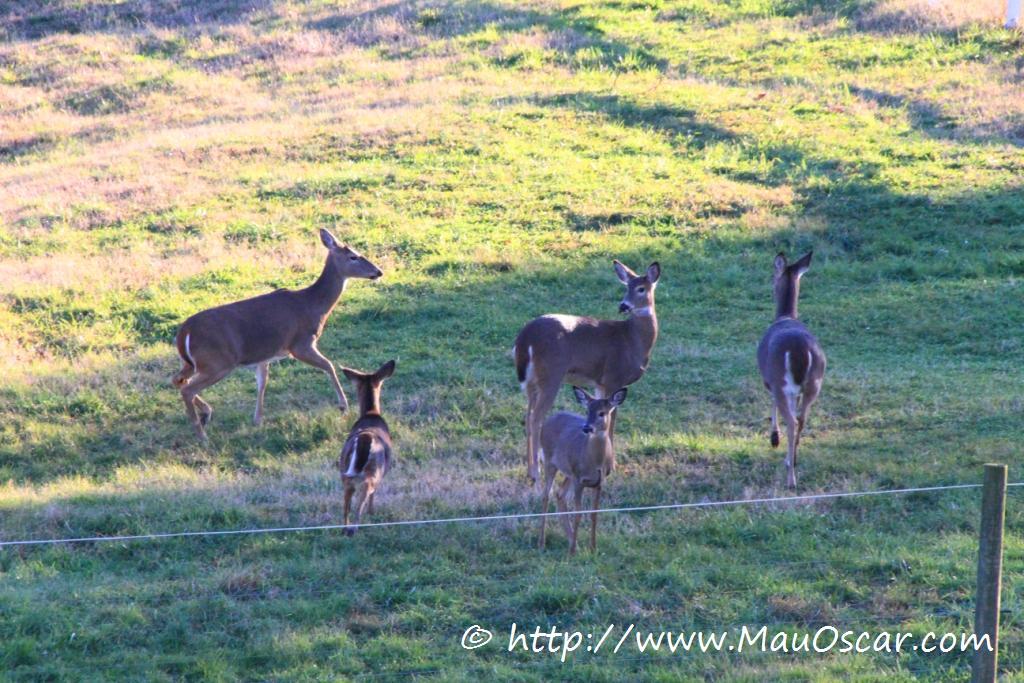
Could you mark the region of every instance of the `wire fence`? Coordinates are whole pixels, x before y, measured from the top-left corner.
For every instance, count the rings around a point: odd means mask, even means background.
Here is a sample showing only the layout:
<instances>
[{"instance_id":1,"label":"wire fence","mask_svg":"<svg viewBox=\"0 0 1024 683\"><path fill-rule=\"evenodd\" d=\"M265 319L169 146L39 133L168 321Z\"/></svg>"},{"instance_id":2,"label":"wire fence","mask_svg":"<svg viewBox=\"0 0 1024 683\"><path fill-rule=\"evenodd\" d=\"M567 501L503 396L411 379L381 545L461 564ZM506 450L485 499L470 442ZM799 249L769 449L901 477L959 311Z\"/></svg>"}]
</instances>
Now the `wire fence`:
<instances>
[{"instance_id":1,"label":"wire fence","mask_svg":"<svg viewBox=\"0 0 1024 683\"><path fill-rule=\"evenodd\" d=\"M954 484L907 488L825 493L780 497L765 497L716 501L682 502L610 508L528 513L517 513L371 522L355 524L335 524L180 531L122 535L10 540L0 542L0 548L68 544L141 541L177 538L240 536L338 530L426 526L448 524L481 523L593 514L625 514L660 511L719 508L748 505L782 504L874 496L918 494L957 490L980 489L982 484ZM1024 486L1024 482L1007 483L1007 488Z\"/></svg>"}]
</instances>

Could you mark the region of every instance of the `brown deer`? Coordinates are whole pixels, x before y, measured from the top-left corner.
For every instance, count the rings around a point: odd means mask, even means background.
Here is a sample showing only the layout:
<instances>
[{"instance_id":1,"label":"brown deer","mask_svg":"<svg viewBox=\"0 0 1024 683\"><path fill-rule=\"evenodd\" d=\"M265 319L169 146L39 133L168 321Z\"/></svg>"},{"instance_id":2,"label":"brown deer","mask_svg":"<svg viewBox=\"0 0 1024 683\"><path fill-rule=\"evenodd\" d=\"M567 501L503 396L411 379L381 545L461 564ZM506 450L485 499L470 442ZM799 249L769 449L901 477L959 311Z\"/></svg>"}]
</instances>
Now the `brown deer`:
<instances>
[{"instance_id":1,"label":"brown deer","mask_svg":"<svg viewBox=\"0 0 1024 683\"><path fill-rule=\"evenodd\" d=\"M638 275L617 260L613 264L617 275L627 289L618 310L631 314L626 320L605 320L565 315L545 315L528 322L518 334L513 350L518 378L527 396L526 430L528 475L531 481L537 482L540 431L545 417L552 407L563 382L594 386L597 397L608 397L611 392L636 382L645 374L658 333L658 323L655 310L655 289L661 273L660 264L653 262L643 275ZM607 464L609 472L614 466L614 457Z\"/></svg>"},{"instance_id":2,"label":"brown deer","mask_svg":"<svg viewBox=\"0 0 1024 683\"><path fill-rule=\"evenodd\" d=\"M811 264L812 252L807 253L793 264L788 264L784 254L779 253L774 260L774 297L776 304L776 318L765 333L758 347L757 356L760 372L765 386L772 395L773 403L771 414L771 445L776 448L779 444L778 414L781 410L787 429L787 486L796 487L797 448L811 406L817 398L821 388L826 368L826 357L816 338L797 318L797 310L800 280Z\"/></svg>"},{"instance_id":3,"label":"brown deer","mask_svg":"<svg viewBox=\"0 0 1024 683\"><path fill-rule=\"evenodd\" d=\"M380 396L382 383L394 373L396 360L391 360L380 367L375 373L369 374L342 367L343 373L355 383L360 413L343 446L338 463L344 489L344 521L346 534L352 537L356 528L349 527L351 503L356 491L362 490L354 520L357 527L364 513L373 513L373 504L375 492L392 465L393 454L389 428L380 411Z\"/></svg>"},{"instance_id":4,"label":"brown deer","mask_svg":"<svg viewBox=\"0 0 1024 683\"><path fill-rule=\"evenodd\" d=\"M627 388L618 389L608 398L596 398L579 387L572 387L576 400L588 410L586 417L566 412L555 413L545 421L541 433L541 455L544 461L545 475L539 547L544 548L547 515L551 490L556 475L559 471L565 476L555 498L559 512L569 512L567 496L571 487L573 496L572 511L581 511L583 488L594 488L592 507L590 550L596 550L597 513L604 478L608 473L607 465L614 460L614 449L612 440L613 418L616 408L625 401ZM569 540L569 555L575 554L577 547L577 537L580 515L562 515L562 522Z\"/></svg>"},{"instance_id":5,"label":"brown deer","mask_svg":"<svg viewBox=\"0 0 1024 683\"><path fill-rule=\"evenodd\" d=\"M339 407L343 413L348 404L332 363L317 350L317 341L349 278L378 279L382 274L381 270L349 246L340 244L328 230L320 229L320 239L329 252L322 273L312 285L300 290L281 289L262 295L209 309L193 315L183 323L176 336L176 347L185 367L172 379L172 384L180 390L187 414L200 440L207 441L205 429L213 409L199 396L199 392L217 383L239 366L248 366L255 369L257 387L257 402L253 420L258 426L262 420L264 395L268 378L270 362L290 356L319 369L328 375L336 392Z\"/></svg>"}]
</instances>

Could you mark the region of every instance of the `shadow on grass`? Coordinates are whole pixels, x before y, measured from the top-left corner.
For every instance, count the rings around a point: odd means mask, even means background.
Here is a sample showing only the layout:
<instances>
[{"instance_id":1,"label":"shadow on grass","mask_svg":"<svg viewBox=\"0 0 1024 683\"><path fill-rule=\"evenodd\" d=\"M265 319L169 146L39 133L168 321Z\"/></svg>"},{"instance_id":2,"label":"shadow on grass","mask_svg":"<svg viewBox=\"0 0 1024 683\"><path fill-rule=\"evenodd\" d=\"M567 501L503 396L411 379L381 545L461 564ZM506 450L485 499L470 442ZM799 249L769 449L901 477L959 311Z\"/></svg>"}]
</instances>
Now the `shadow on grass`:
<instances>
[{"instance_id":1,"label":"shadow on grass","mask_svg":"<svg viewBox=\"0 0 1024 683\"><path fill-rule=\"evenodd\" d=\"M911 125L916 130L934 138L958 141L962 140L981 143L1008 143L1019 147L1024 146L1024 122L1015 127L1009 124L1003 134L992 134L980 133L968 127L959 126L954 118L944 112L938 104L902 95L893 94L875 89L851 85L848 86L850 93L863 100L871 102L883 107L906 111Z\"/></svg>"},{"instance_id":2,"label":"shadow on grass","mask_svg":"<svg viewBox=\"0 0 1024 683\"><path fill-rule=\"evenodd\" d=\"M390 56L404 56L411 50L422 46L416 38L437 39L454 39L492 28L506 35L542 29L548 33L547 46L558 53L560 62L571 67L577 63L591 67L635 69L654 68L663 71L668 67L667 61L656 56L644 46L609 38L596 20L582 15L578 7L568 7L557 13L486 2L417 2L413 0L392 3L374 9L343 12L315 19L308 23L309 28L339 33L350 43L363 47L377 47ZM498 65L510 67L518 67L520 57L513 55L493 58Z\"/></svg>"}]
</instances>

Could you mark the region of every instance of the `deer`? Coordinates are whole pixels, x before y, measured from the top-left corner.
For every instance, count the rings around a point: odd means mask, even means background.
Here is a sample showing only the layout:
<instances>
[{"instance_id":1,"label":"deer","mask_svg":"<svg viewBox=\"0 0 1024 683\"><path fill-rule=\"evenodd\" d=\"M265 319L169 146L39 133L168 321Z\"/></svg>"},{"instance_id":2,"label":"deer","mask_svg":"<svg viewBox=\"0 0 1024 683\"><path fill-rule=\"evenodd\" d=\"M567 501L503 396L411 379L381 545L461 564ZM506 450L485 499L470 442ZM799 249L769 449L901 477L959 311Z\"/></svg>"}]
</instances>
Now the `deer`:
<instances>
[{"instance_id":1,"label":"deer","mask_svg":"<svg viewBox=\"0 0 1024 683\"><path fill-rule=\"evenodd\" d=\"M784 254L780 253L775 257L773 283L776 312L775 320L767 329L758 346L757 357L761 377L772 398L770 442L773 448L780 444L778 418L780 411L787 427L787 484L791 489L796 487L797 448L811 407L817 399L822 386L826 368L826 357L817 339L797 317L797 310L801 278L809 269L813 252L809 252L790 265Z\"/></svg>"},{"instance_id":2,"label":"deer","mask_svg":"<svg viewBox=\"0 0 1024 683\"><path fill-rule=\"evenodd\" d=\"M326 229L320 229L320 238L327 251L326 263L318 279L310 286L300 290L279 289L269 293L204 310L186 319L177 332L175 343L184 368L170 381L180 392L188 416L200 441L207 444L206 426L212 415L212 407L199 396L200 392L222 380L236 368L245 366L255 369L258 396L252 422L258 426L262 423L264 399L271 362L291 357L323 371L329 378L335 391L340 412L347 410L348 402L333 365L317 348L317 342L349 279L360 278L375 280L382 276L382 271L350 246L342 244Z\"/></svg>"},{"instance_id":3,"label":"deer","mask_svg":"<svg viewBox=\"0 0 1024 683\"><path fill-rule=\"evenodd\" d=\"M355 383L359 406L359 417L353 425L344 444L337 464L340 471L344 490L344 523L346 536L352 536L356 529L350 525L350 512L353 498L357 491L361 491L355 517L356 527L365 513L372 514L375 493L393 463L393 452L389 428L380 411L380 395L383 382L394 374L396 360L390 360L373 373L365 373L349 368L342 368L344 375Z\"/></svg>"},{"instance_id":4,"label":"deer","mask_svg":"<svg viewBox=\"0 0 1024 683\"><path fill-rule=\"evenodd\" d=\"M581 510L584 488L593 488L590 546L592 552L596 550L597 517L604 478L608 475L607 463L614 460L614 448L612 439L613 417L617 407L625 401L627 388L616 390L609 398L597 398L579 387L572 387L576 399L587 411L586 417L565 411L556 413L546 420L541 430L540 445L545 474L539 548L544 549L546 540L545 531L552 487L557 473L562 472L564 478L556 495L556 505L560 513L569 513L567 497L571 488L573 497L572 510L577 512ZM569 540L569 555L575 555L577 548L577 538L580 515L563 514L562 521Z\"/></svg>"},{"instance_id":5,"label":"deer","mask_svg":"<svg viewBox=\"0 0 1024 683\"><path fill-rule=\"evenodd\" d=\"M655 308L655 290L661 274L659 262L652 262L643 275L638 275L616 259L613 263L616 276L627 289L618 311L629 314L625 320L598 320L593 318L555 314L542 315L526 324L516 338L513 353L518 379L527 397L527 410L525 420L527 444L526 457L528 478L537 483L540 432L544 419L556 400L559 389L564 382L594 387L597 397L606 397L619 388L633 384L645 374L658 334L658 323ZM613 456L607 464L609 473L615 465Z\"/></svg>"}]
</instances>

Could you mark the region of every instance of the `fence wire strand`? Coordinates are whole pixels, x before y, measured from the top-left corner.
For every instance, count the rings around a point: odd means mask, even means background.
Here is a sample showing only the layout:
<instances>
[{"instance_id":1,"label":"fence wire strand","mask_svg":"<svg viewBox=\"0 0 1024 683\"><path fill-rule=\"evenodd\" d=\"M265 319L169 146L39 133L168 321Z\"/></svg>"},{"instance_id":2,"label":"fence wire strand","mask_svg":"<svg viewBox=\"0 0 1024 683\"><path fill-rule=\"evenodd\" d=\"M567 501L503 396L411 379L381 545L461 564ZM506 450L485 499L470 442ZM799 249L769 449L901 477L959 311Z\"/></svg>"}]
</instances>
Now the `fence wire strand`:
<instances>
[{"instance_id":1,"label":"fence wire strand","mask_svg":"<svg viewBox=\"0 0 1024 683\"><path fill-rule=\"evenodd\" d=\"M623 514L672 510L720 508L747 505L806 502L860 497L925 493L955 490L980 489L982 484L955 484L933 486L846 492L835 492L782 497L758 498L632 506L613 508L570 510L565 511L506 514L372 522L356 524L336 524L167 532L142 534L35 539L0 541L0 548L65 544L139 541L175 538L210 537L304 532L352 529L361 529L504 521L593 514ZM1024 486L1024 481L1007 484L1007 488Z\"/></svg>"}]
</instances>

